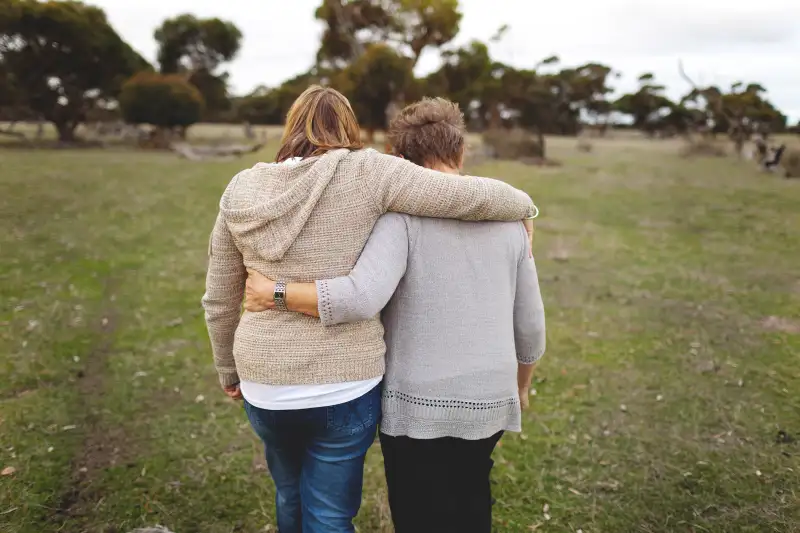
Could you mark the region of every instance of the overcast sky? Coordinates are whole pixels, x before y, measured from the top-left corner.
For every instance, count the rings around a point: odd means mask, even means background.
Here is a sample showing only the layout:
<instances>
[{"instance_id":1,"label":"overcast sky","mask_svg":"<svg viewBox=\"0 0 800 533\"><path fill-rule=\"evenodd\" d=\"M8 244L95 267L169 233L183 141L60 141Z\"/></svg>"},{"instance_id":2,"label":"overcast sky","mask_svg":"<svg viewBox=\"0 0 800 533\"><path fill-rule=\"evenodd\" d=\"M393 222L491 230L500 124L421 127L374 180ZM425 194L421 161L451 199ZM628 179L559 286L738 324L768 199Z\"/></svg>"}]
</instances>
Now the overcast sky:
<instances>
[{"instance_id":1,"label":"overcast sky","mask_svg":"<svg viewBox=\"0 0 800 533\"><path fill-rule=\"evenodd\" d=\"M699 83L727 86L733 81L760 82L766 87L773 102L794 121L800 119L800 0L558 0L538 3L531 0L461 0L463 16L460 33L453 44L462 44L474 39L488 40L503 23L511 27L503 41L491 47L494 58L519 67L532 67L538 60L556 53L565 65L576 65L590 60L606 63L623 73L613 84L622 92L636 87L636 77L650 70L675 99L689 90L678 74L678 58L682 59L689 74ZM105 9L113 25L130 44L154 63L156 54L153 30L165 18L188 12L204 17L214 16L233 21L244 34L242 48L236 60L228 66L233 92L242 95L261 83L271 86L308 69L313 62L322 29L312 16L320 0L86 0ZM438 54L427 51L419 63L418 74L424 74L438 67Z\"/></svg>"}]
</instances>

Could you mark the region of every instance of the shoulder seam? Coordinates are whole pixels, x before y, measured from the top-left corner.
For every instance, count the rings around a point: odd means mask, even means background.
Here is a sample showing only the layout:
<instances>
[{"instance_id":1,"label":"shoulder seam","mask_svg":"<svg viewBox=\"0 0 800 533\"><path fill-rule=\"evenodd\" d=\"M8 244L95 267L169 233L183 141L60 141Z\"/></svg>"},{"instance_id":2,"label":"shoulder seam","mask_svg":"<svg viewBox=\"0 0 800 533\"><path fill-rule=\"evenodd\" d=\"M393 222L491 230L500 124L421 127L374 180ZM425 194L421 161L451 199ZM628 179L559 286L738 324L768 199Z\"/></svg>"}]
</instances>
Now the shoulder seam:
<instances>
[{"instance_id":1,"label":"shoulder seam","mask_svg":"<svg viewBox=\"0 0 800 533\"><path fill-rule=\"evenodd\" d=\"M252 171L252 167L251 169L245 169L237 173L231 180L223 193L222 197L220 201L220 208L224 210L227 206L222 204L227 201L229 197L235 190L238 184L240 177L247 172Z\"/></svg>"},{"instance_id":2,"label":"shoulder seam","mask_svg":"<svg viewBox=\"0 0 800 533\"><path fill-rule=\"evenodd\" d=\"M360 151L351 152L351 154L359 156L365 161L361 161L361 168L358 169L359 178L362 180L366 195L376 210L376 212L379 216L385 213L380 204L374 192L374 188L372 188L368 182L372 178L362 171L365 167L371 166L363 164L377 153L374 149L368 148L359 152Z\"/></svg>"},{"instance_id":3,"label":"shoulder seam","mask_svg":"<svg viewBox=\"0 0 800 533\"><path fill-rule=\"evenodd\" d=\"M527 233L525 229L524 225L521 221L514 223L518 226L518 230L521 234L523 244L522 249L519 254L518 263L520 267L527 254L527 247L529 246Z\"/></svg>"}]
</instances>

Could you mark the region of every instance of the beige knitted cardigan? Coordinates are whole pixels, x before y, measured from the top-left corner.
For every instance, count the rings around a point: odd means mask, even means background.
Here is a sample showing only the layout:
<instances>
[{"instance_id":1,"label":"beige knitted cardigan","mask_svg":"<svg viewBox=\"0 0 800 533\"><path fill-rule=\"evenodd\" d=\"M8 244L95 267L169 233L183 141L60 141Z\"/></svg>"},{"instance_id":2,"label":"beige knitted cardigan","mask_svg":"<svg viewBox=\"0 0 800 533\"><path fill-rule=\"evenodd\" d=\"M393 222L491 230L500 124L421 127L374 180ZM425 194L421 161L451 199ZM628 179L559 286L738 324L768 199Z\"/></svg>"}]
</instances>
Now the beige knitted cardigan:
<instances>
[{"instance_id":1,"label":"beige knitted cardigan","mask_svg":"<svg viewBox=\"0 0 800 533\"><path fill-rule=\"evenodd\" d=\"M389 210L421 216L470 220L520 220L532 212L532 202L528 195L504 183L486 178L465 178L424 169L409 162L371 150L336 150L321 156L290 164L259 164L236 175L225 190L209 245L209 264L203 304L216 367L222 386L236 384L240 379L267 384L320 384L369 379L384 374L384 353L383 328L378 316L363 322L324 328L319 320L301 314L272 311L241 314L247 266L277 280L304 282L346 275L352 269L378 217Z\"/></svg>"}]
</instances>

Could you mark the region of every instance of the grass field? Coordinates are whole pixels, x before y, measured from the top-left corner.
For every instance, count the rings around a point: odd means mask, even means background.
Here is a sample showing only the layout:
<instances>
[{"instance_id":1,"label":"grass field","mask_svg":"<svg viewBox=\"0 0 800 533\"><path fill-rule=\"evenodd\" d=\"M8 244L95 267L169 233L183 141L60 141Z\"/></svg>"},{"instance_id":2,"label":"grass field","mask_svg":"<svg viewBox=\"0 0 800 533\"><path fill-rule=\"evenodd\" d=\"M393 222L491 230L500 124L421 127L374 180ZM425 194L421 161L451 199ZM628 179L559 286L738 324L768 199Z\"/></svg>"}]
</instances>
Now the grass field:
<instances>
[{"instance_id":1,"label":"grass field","mask_svg":"<svg viewBox=\"0 0 800 533\"><path fill-rule=\"evenodd\" d=\"M537 372L532 408L524 417L525 434L506 436L494 457L495 524L498 532L800 532L800 182L764 175L733 159L681 159L674 144L629 140L596 143L593 153L578 154L574 140L555 140L550 150L563 167L542 169L511 163L493 163L468 170L505 179L531 193L542 209L534 245L548 317L548 351ZM261 154L233 162L191 163L168 154L121 151L0 151L0 372L0 470L0 532L125 533L135 527L160 523L179 533L274 532L272 490L260 448L239 405L226 399L217 386L199 301L203 291L207 240L222 189L235 172L275 152L273 143ZM391 531L378 445L370 450L359 532Z\"/></svg>"}]
</instances>

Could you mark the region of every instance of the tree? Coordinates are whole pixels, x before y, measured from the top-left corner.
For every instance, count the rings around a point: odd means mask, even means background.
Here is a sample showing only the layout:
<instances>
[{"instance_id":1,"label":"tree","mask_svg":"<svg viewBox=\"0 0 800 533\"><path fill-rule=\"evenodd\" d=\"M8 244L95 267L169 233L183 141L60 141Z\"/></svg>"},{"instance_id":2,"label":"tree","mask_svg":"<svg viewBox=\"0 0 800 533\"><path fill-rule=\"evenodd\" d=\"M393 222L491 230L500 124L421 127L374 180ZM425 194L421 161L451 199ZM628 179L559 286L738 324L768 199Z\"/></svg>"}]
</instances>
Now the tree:
<instances>
[{"instance_id":1,"label":"tree","mask_svg":"<svg viewBox=\"0 0 800 533\"><path fill-rule=\"evenodd\" d=\"M224 73L216 76L212 74L207 70L202 69L192 72L189 76L188 81L198 89L203 96L205 103L207 109L217 113L227 111L231 109L231 103L227 86L228 74Z\"/></svg>"},{"instance_id":2,"label":"tree","mask_svg":"<svg viewBox=\"0 0 800 533\"><path fill-rule=\"evenodd\" d=\"M665 87L654 83L654 76L650 73L644 73L638 79L640 88L634 93L628 93L621 96L613 105L614 110L632 117L634 127L642 130L651 135L660 129L663 123L662 118L670 112L676 105L663 94Z\"/></svg>"},{"instance_id":3,"label":"tree","mask_svg":"<svg viewBox=\"0 0 800 533\"><path fill-rule=\"evenodd\" d=\"M753 133L758 133L765 137L772 132L779 132L785 130L787 118L770 102L766 99L766 90L761 84L736 82L732 84L729 91L725 92L715 86L699 87L687 74L679 62L679 73L691 85L691 91L683 98L683 102L692 104L704 118L705 125L709 127L713 133L727 133L733 142L736 154L741 155L746 141L750 138Z\"/></svg>"},{"instance_id":4,"label":"tree","mask_svg":"<svg viewBox=\"0 0 800 533\"><path fill-rule=\"evenodd\" d=\"M398 52L412 59L412 68L416 65L424 49L431 46L439 47L451 41L457 34L462 16L457 0L324 0L316 12L316 18L324 22L326 27L318 54L318 63L328 62L332 65L341 68L364 53L367 45L381 43L390 45Z\"/></svg>"},{"instance_id":5,"label":"tree","mask_svg":"<svg viewBox=\"0 0 800 533\"><path fill-rule=\"evenodd\" d=\"M474 128L485 128L489 123L495 127L499 126L500 76L505 67L491 59L487 45L478 41L473 41L467 45L458 49L445 51L442 55L443 63L439 70L435 71L425 79L424 92L430 96L444 96L459 104L466 117L468 124Z\"/></svg>"},{"instance_id":6,"label":"tree","mask_svg":"<svg viewBox=\"0 0 800 533\"><path fill-rule=\"evenodd\" d=\"M279 87L274 90L276 103L281 118L280 122L282 123L295 100L311 85L321 83L320 77L312 70L296 76L282 83Z\"/></svg>"},{"instance_id":7,"label":"tree","mask_svg":"<svg viewBox=\"0 0 800 533\"><path fill-rule=\"evenodd\" d=\"M7 70L4 64L0 60L0 122L10 122L7 126L0 130L0 134L4 135L8 135L19 138L24 138L24 134L13 131L16 123L22 120L36 118L34 114L23 104L23 96L20 92L12 75Z\"/></svg>"},{"instance_id":8,"label":"tree","mask_svg":"<svg viewBox=\"0 0 800 533\"><path fill-rule=\"evenodd\" d=\"M227 73L218 71L221 65L234 59L241 46L242 34L234 24L217 18L200 19L188 13L165 21L155 32L155 38L159 46L158 57L161 72L166 74L184 73L203 95L207 108L211 112L227 111L230 107L230 102L227 90Z\"/></svg>"},{"instance_id":9,"label":"tree","mask_svg":"<svg viewBox=\"0 0 800 533\"><path fill-rule=\"evenodd\" d=\"M396 3L393 11L395 24L392 28L390 35L401 46L408 47L412 61L412 68L416 66L424 50L429 47L440 47L451 41L458 34L460 22L463 16L459 9L458 0L401 0Z\"/></svg>"},{"instance_id":10,"label":"tree","mask_svg":"<svg viewBox=\"0 0 800 533\"><path fill-rule=\"evenodd\" d=\"M277 90L265 89L267 90L257 90L239 100L236 105L236 116L238 120L252 124L273 125L281 123L283 119L278 100Z\"/></svg>"},{"instance_id":11,"label":"tree","mask_svg":"<svg viewBox=\"0 0 800 533\"><path fill-rule=\"evenodd\" d=\"M399 55L390 47L380 44L369 45L363 56L335 76L332 81L336 87L349 97L361 124L367 129L370 143L374 142L374 131L387 126L387 118L386 109L398 93L403 93L414 78L408 59Z\"/></svg>"},{"instance_id":12,"label":"tree","mask_svg":"<svg viewBox=\"0 0 800 533\"><path fill-rule=\"evenodd\" d=\"M193 72L205 70L213 73L221 64L233 60L240 48L242 36L241 32L233 23L224 21L217 18L199 19L188 13L165 21L155 32L155 38L159 46L158 59L162 73Z\"/></svg>"},{"instance_id":13,"label":"tree","mask_svg":"<svg viewBox=\"0 0 800 533\"><path fill-rule=\"evenodd\" d=\"M382 2L376 2L369 0L324 0L315 13L315 17L326 25L317 55L317 64L337 69L343 68L364 53L366 44L380 42L386 34L382 31L389 27L393 22L390 14Z\"/></svg>"},{"instance_id":14,"label":"tree","mask_svg":"<svg viewBox=\"0 0 800 533\"><path fill-rule=\"evenodd\" d=\"M284 82L276 88L270 88L262 85L258 87L248 95L237 100L236 115L239 120L257 124L282 124L292 104L310 85L322 83L320 78L313 70L301 74Z\"/></svg>"},{"instance_id":15,"label":"tree","mask_svg":"<svg viewBox=\"0 0 800 533\"><path fill-rule=\"evenodd\" d=\"M616 75L611 67L599 63L592 62L573 68L563 69L558 75L568 89L566 97L571 116L579 120L581 113L594 124L602 126L601 132L607 126L612 107L612 103L608 100L608 96L613 90L608 84L609 78ZM566 130L577 129L580 125L571 123ZM576 118L574 113L576 109L580 114Z\"/></svg>"},{"instance_id":16,"label":"tree","mask_svg":"<svg viewBox=\"0 0 800 533\"><path fill-rule=\"evenodd\" d=\"M13 77L6 67L5 62L0 62L0 107L8 107L15 106L22 99L17 88Z\"/></svg>"},{"instance_id":17,"label":"tree","mask_svg":"<svg viewBox=\"0 0 800 533\"><path fill-rule=\"evenodd\" d=\"M200 120L204 106L203 97L197 88L180 75L167 75L149 72L143 72L134 76L124 84L118 100L124 117L127 122L135 124L150 124L166 132L177 128L182 131Z\"/></svg>"},{"instance_id":18,"label":"tree","mask_svg":"<svg viewBox=\"0 0 800 533\"><path fill-rule=\"evenodd\" d=\"M102 10L77 2L38 2L34 0L0 0L0 63L7 76L13 79L19 99L16 104L25 106L56 126L60 141L74 141L76 128L85 118L88 111L100 102L112 99L116 96L123 81L137 71L148 68L147 63L123 41L109 24Z\"/></svg>"},{"instance_id":19,"label":"tree","mask_svg":"<svg viewBox=\"0 0 800 533\"><path fill-rule=\"evenodd\" d=\"M544 134L558 121L561 112L559 95L554 90L550 79L534 70L506 68L502 74L503 100L503 107L505 112L517 126L533 131L537 136L542 158L546 155Z\"/></svg>"},{"instance_id":20,"label":"tree","mask_svg":"<svg viewBox=\"0 0 800 533\"><path fill-rule=\"evenodd\" d=\"M440 47L453 39L457 34L462 16L457 0L323 0L315 15L326 25L317 56L317 66L334 72L343 70L356 63L374 46L380 45L392 50L398 55L409 59L409 70L413 70L424 50L429 47ZM405 100L405 90L416 87L411 83L406 83L404 88L389 84L391 94L383 113L387 117L393 109L398 109ZM386 118L382 120L371 120L371 124L386 123ZM373 117L374 110L370 110L368 117Z\"/></svg>"},{"instance_id":21,"label":"tree","mask_svg":"<svg viewBox=\"0 0 800 533\"><path fill-rule=\"evenodd\" d=\"M19 92L13 77L6 67L4 63L0 61L0 121L10 121L12 124L18 120L16 117L18 109L21 107L22 96Z\"/></svg>"}]
</instances>

